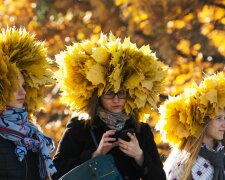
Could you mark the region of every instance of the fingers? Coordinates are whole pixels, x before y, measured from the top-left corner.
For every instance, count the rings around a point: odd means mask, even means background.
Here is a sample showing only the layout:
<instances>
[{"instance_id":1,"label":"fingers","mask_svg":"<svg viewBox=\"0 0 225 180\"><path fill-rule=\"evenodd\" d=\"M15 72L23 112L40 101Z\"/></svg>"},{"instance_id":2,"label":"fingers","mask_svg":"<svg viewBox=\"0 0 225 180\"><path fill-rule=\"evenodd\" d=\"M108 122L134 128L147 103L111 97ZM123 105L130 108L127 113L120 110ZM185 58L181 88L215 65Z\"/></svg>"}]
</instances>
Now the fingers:
<instances>
[{"instance_id":1,"label":"fingers","mask_svg":"<svg viewBox=\"0 0 225 180\"><path fill-rule=\"evenodd\" d=\"M119 144L120 148L122 148L124 150L128 150L129 146L128 144Z\"/></svg>"},{"instance_id":2,"label":"fingers","mask_svg":"<svg viewBox=\"0 0 225 180\"><path fill-rule=\"evenodd\" d=\"M131 147L130 146L129 142L125 141L121 139L119 139L118 142L119 143L119 147L123 149L123 150L127 150L129 148L127 147Z\"/></svg>"},{"instance_id":3,"label":"fingers","mask_svg":"<svg viewBox=\"0 0 225 180\"><path fill-rule=\"evenodd\" d=\"M113 136L115 134L116 130L111 130L107 131L103 134L102 139L103 142L111 142L116 141L116 138L110 137Z\"/></svg>"},{"instance_id":4,"label":"fingers","mask_svg":"<svg viewBox=\"0 0 225 180\"><path fill-rule=\"evenodd\" d=\"M130 140L129 142L125 141L124 140L119 138L118 143L119 141L119 147L121 151L131 157L135 157L137 153L138 152L140 151L140 147L137 139L135 135L136 134L127 133L128 137L129 135Z\"/></svg>"},{"instance_id":5,"label":"fingers","mask_svg":"<svg viewBox=\"0 0 225 180\"><path fill-rule=\"evenodd\" d=\"M102 136L102 138L100 142L97 151L98 149L99 154L105 154L113 148L113 147L118 146L118 142L117 144L115 143L116 139L117 138L110 137L115 134L116 130L108 130L110 131L106 131Z\"/></svg>"},{"instance_id":6,"label":"fingers","mask_svg":"<svg viewBox=\"0 0 225 180\"><path fill-rule=\"evenodd\" d=\"M106 131L103 135L103 137L107 137L111 135L114 135L116 131L117 130L110 130Z\"/></svg>"},{"instance_id":7,"label":"fingers","mask_svg":"<svg viewBox=\"0 0 225 180\"><path fill-rule=\"evenodd\" d=\"M120 144L118 143L120 142L116 141L112 143L112 148L118 146Z\"/></svg>"},{"instance_id":8,"label":"fingers","mask_svg":"<svg viewBox=\"0 0 225 180\"><path fill-rule=\"evenodd\" d=\"M137 140L136 139L136 138L135 134L131 134L129 131L127 134L131 141Z\"/></svg>"},{"instance_id":9,"label":"fingers","mask_svg":"<svg viewBox=\"0 0 225 180\"><path fill-rule=\"evenodd\" d=\"M109 142L113 142L116 141L116 138L112 138L108 137L109 138L103 138L103 142L105 143Z\"/></svg>"}]
</instances>

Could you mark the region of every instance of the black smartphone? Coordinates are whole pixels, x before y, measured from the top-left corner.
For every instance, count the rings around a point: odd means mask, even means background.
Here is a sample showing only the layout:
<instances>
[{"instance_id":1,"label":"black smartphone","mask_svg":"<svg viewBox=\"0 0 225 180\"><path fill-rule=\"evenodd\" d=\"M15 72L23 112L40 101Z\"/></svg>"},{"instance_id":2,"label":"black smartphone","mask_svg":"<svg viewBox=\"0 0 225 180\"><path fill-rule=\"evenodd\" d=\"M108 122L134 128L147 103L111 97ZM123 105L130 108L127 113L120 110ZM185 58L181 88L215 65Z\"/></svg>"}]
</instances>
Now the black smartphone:
<instances>
[{"instance_id":1,"label":"black smartphone","mask_svg":"<svg viewBox=\"0 0 225 180\"><path fill-rule=\"evenodd\" d=\"M119 133L118 138L120 138L126 141L130 141L130 138L127 134L128 132L132 134L136 133L134 132L134 128L129 128L131 129L126 129L120 132Z\"/></svg>"}]
</instances>

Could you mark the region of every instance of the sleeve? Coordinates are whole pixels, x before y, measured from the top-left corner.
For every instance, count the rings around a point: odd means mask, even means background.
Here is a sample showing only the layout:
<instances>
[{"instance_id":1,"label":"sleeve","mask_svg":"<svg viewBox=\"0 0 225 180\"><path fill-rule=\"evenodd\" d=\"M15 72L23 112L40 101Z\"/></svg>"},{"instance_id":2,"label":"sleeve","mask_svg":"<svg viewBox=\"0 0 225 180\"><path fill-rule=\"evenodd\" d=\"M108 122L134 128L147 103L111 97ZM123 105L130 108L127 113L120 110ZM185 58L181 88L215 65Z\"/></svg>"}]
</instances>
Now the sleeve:
<instances>
[{"instance_id":1,"label":"sleeve","mask_svg":"<svg viewBox=\"0 0 225 180\"><path fill-rule=\"evenodd\" d=\"M75 167L86 161L91 158L91 154L95 149L94 147L89 149L84 149L84 145L85 137L87 138L87 135L89 131L84 129L84 128L79 121L80 120L73 120L72 124L69 124L62 137L59 143L56 154L55 155L53 161L57 169L57 175L54 176L54 179L57 179Z\"/></svg>"},{"instance_id":2,"label":"sleeve","mask_svg":"<svg viewBox=\"0 0 225 180\"><path fill-rule=\"evenodd\" d=\"M140 136L143 138L139 139L140 147L142 148L144 156L144 161L142 166L138 166L135 161L136 167L140 173L142 179L145 180L153 179L162 180L166 180L166 176L164 171L163 169L163 165L160 159L156 145L154 139L153 135L150 128L148 124L144 124L141 130L143 134Z\"/></svg>"}]
</instances>

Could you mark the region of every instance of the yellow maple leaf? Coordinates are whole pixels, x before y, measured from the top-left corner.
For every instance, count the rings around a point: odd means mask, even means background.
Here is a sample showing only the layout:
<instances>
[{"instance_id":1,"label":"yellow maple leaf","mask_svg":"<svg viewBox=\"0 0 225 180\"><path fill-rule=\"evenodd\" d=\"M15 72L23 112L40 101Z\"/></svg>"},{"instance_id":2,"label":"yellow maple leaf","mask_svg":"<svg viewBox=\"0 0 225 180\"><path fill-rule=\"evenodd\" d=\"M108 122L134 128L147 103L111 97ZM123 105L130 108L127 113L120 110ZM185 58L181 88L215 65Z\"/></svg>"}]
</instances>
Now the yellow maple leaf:
<instances>
[{"instance_id":1,"label":"yellow maple leaf","mask_svg":"<svg viewBox=\"0 0 225 180\"><path fill-rule=\"evenodd\" d=\"M205 94L206 99L210 101L210 103L214 103L217 102L217 90L213 89L211 90Z\"/></svg>"},{"instance_id":2,"label":"yellow maple leaf","mask_svg":"<svg viewBox=\"0 0 225 180\"><path fill-rule=\"evenodd\" d=\"M110 55L106 48L104 47L96 47L98 48L93 48L93 53L92 57L96 60L95 61L101 64L105 64L109 61L108 58L109 60L109 55Z\"/></svg>"},{"instance_id":3,"label":"yellow maple leaf","mask_svg":"<svg viewBox=\"0 0 225 180\"><path fill-rule=\"evenodd\" d=\"M105 84L105 76L106 70L103 66L99 64L95 64L95 65L91 67L92 68L88 71L87 75L87 79L94 85L97 85L103 83L101 84Z\"/></svg>"},{"instance_id":4,"label":"yellow maple leaf","mask_svg":"<svg viewBox=\"0 0 225 180\"><path fill-rule=\"evenodd\" d=\"M134 89L134 88L139 86L139 84L141 81L142 80L140 75L139 75L135 73L134 74L130 76L127 80L124 85L129 89Z\"/></svg>"}]
</instances>

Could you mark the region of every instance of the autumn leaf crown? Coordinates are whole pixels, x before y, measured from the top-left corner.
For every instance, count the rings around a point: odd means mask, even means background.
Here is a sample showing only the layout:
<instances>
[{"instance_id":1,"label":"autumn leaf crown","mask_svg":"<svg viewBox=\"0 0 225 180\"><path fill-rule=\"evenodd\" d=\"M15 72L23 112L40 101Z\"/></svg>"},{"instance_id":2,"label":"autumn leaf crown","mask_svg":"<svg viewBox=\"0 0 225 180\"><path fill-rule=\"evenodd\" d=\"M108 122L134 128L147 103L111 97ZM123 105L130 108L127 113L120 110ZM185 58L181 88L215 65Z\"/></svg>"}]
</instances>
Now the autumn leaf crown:
<instances>
[{"instance_id":1,"label":"autumn leaf crown","mask_svg":"<svg viewBox=\"0 0 225 180\"><path fill-rule=\"evenodd\" d=\"M198 138L202 129L204 125L204 119L207 115L211 120L215 118L218 114L219 109L225 109L225 76L223 71L219 73L208 76L203 80L198 87L195 83L192 88L188 88L181 94L176 97L170 97L164 104L160 106L159 111L161 115L159 120L156 126L156 129L159 130L162 136L162 140L178 147L186 138L190 137L194 137Z\"/></svg>"},{"instance_id":2,"label":"autumn leaf crown","mask_svg":"<svg viewBox=\"0 0 225 180\"><path fill-rule=\"evenodd\" d=\"M47 52L42 42L37 41L34 35L29 34L23 27L18 29L9 27L0 33L0 109L3 110L6 108L6 101L14 101L14 92L18 90L19 86L18 76L20 72L23 74L25 82L26 98L25 102L27 110L31 112L40 107L43 99L44 89L45 84L52 82L51 76L52 74L49 63L51 63L47 57Z\"/></svg>"},{"instance_id":3,"label":"autumn leaf crown","mask_svg":"<svg viewBox=\"0 0 225 180\"><path fill-rule=\"evenodd\" d=\"M140 119L144 120L145 118L144 114L149 114L152 107L156 108L158 99L158 95L161 90L165 76L166 67L162 62L158 61L154 53L150 50L149 46L142 46L140 49L127 38L122 42L111 33L107 37L107 35L102 34L98 40L87 40L80 43L75 43L71 46L68 46L66 51L61 52L60 54L56 56L56 61L59 65L59 69L55 77L57 78L62 92L62 100L72 108L70 109L80 112L89 104L94 91L97 91L98 98L99 97L110 89L112 89L116 92L121 88L126 89L129 95L125 105L125 110L128 115L131 111L138 110L139 112Z\"/></svg>"}]
</instances>

